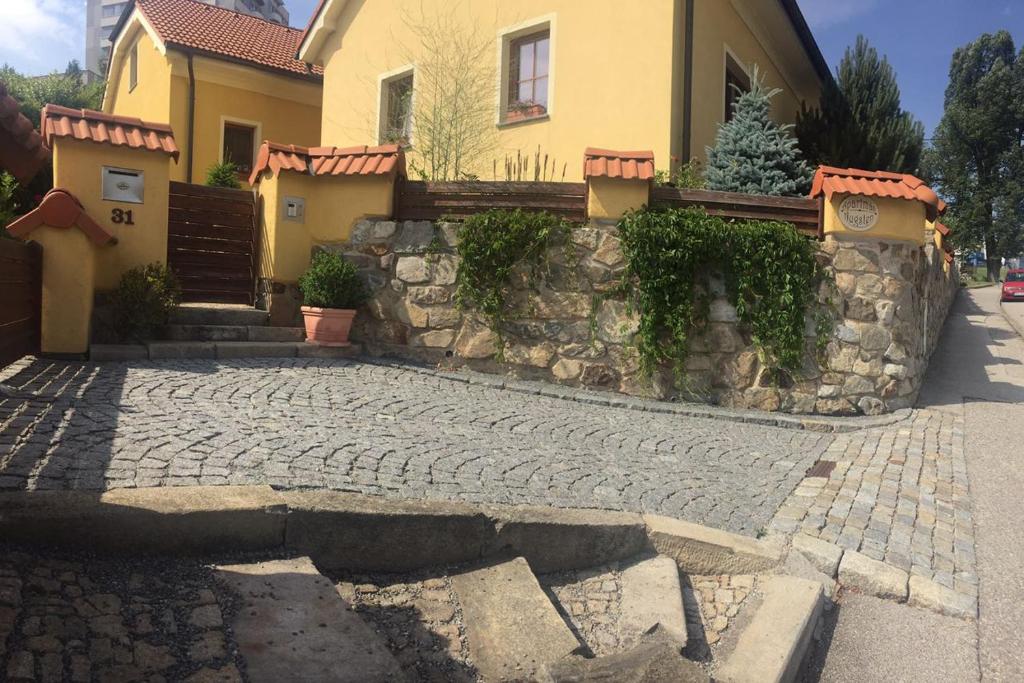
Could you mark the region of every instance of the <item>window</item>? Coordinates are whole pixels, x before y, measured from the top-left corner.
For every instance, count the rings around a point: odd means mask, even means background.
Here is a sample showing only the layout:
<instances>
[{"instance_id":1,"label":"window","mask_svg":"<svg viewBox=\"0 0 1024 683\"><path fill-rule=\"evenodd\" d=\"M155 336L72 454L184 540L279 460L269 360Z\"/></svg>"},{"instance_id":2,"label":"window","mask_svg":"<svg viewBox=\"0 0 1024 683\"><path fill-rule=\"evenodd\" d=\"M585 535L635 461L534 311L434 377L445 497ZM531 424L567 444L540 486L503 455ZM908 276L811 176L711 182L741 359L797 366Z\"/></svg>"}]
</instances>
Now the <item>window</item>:
<instances>
[{"instance_id":1,"label":"window","mask_svg":"<svg viewBox=\"0 0 1024 683\"><path fill-rule=\"evenodd\" d=\"M129 77L129 93L136 88L138 81L138 42L131 47L129 59L129 68L130 72Z\"/></svg>"},{"instance_id":2,"label":"window","mask_svg":"<svg viewBox=\"0 0 1024 683\"><path fill-rule=\"evenodd\" d=\"M409 72L383 81L382 86L382 103L380 141L382 144L391 143L397 143L404 146L410 145L412 138L412 105L414 81L413 72Z\"/></svg>"},{"instance_id":3,"label":"window","mask_svg":"<svg viewBox=\"0 0 1024 683\"><path fill-rule=\"evenodd\" d=\"M742 94L750 91L750 79L746 72L736 59L726 52L725 67L725 98L724 121L729 122L734 116L734 104Z\"/></svg>"},{"instance_id":4,"label":"window","mask_svg":"<svg viewBox=\"0 0 1024 683\"><path fill-rule=\"evenodd\" d=\"M510 121L532 118L545 115L548 108L549 65L550 59L550 33L546 30L515 39L510 43L506 119Z\"/></svg>"},{"instance_id":5,"label":"window","mask_svg":"<svg viewBox=\"0 0 1024 683\"><path fill-rule=\"evenodd\" d=\"M124 9L127 3L118 3L118 4L102 6L102 15L104 18L115 17L119 17Z\"/></svg>"},{"instance_id":6,"label":"window","mask_svg":"<svg viewBox=\"0 0 1024 683\"><path fill-rule=\"evenodd\" d=\"M224 127L224 134L223 161L232 162L236 165L240 174L247 176L251 173L253 166L253 160L255 148L255 128L247 125L225 122Z\"/></svg>"}]
</instances>

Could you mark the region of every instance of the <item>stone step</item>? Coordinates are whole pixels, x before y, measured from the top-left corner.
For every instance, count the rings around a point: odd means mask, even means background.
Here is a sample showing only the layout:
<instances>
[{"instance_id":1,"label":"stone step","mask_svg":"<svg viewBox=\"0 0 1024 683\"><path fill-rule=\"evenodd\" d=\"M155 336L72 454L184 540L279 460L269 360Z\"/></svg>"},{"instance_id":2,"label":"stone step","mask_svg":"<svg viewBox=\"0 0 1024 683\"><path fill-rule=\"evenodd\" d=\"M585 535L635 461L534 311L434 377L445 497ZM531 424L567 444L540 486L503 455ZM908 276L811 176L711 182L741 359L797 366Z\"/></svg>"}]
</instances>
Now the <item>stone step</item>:
<instances>
[{"instance_id":1,"label":"stone step","mask_svg":"<svg viewBox=\"0 0 1024 683\"><path fill-rule=\"evenodd\" d=\"M405 680L402 670L382 639L336 592L332 583L319 573L308 557L294 559L221 566L216 569L218 576L240 595L242 604L233 618L232 627L250 680L254 683L287 681L388 682Z\"/></svg>"},{"instance_id":2,"label":"stone step","mask_svg":"<svg viewBox=\"0 0 1024 683\"><path fill-rule=\"evenodd\" d=\"M357 343L346 347L328 347L302 342L245 341L163 341L140 345L91 345L90 350L90 359L97 362L117 362L146 360L275 358L310 358L341 359L358 357L363 350Z\"/></svg>"},{"instance_id":3,"label":"stone step","mask_svg":"<svg viewBox=\"0 0 1024 683\"><path fill-rule=\"evenodd\" d=\"M191 303L184 303L171 313L170 324L181 325L210 325L233 326L266 326L269 321L269 313L249 306L237 304Z\"/></svg>"},{"instance_id":4,"label":"stone step","mask_svg":"<svg viewBox=\"0 0 1024 683\"><path fill-rule=\"evenodd\" d=\"M305 339L305 332L303 328L295 327L272 327L260 325L189 325L175 324L166 326L162 330L162 338L171 341L252 342L299 342Z\"/></svg>"},{"instance_id":5,"label":"stone step","mask_svg":"<svg viewBox=\"0 0 1024 683\"><path fill-rule=\"evenodd\" d=\"M665 556L660 556L638 562L624 569L620 574L621 597L620 605L621 615L617 625L620 642L629 645L637 644L644 635L659 630L671 637L676 643L679 650L685 648L687 641L687 630L682 591L678 567L673 559Z\"/></svg>"},{"instance_id":6,"label":"stone step","mask_svg":"<svg viewBox=\"0 0 1024 683\"><path fill-rule=\"evenodd\" d=\"M516 559L451 576L452 585L460 601L470 655L482 677L488 681L510 681L537 680L541 673L565 658L581 653L584 648L559 614L541 587L525 559Z\"/></svg>"},{"instance_id":7,"label":"stone step","mask_svg":"<svg viewBox=\"0 0 1024 683\"><path fill-rule=\"evenodd\" d=\"M823 588L821 582L780 575L757 583L763 599L747 626L740 634L732 651L724 657L724 662L715 673L715 680L724 683L786 683L794 681L807 654L814 631L821 615L823 603Z\"/></svg>"},{"instance_id":8,"label":"stone step","mask_svg":"<svg viewBox=\"0 0 1024 683\"><path fill-rule=\"evenodd\" d=\"M676 638L659 629L652 634L647 634L631 649L602 657L588 659L576 658L564 659L549 666L539 680L552 683L606 682L611 683L709 683L711 679L701 666L684 658L680 652Z\"/></svg>"}]
</instances>

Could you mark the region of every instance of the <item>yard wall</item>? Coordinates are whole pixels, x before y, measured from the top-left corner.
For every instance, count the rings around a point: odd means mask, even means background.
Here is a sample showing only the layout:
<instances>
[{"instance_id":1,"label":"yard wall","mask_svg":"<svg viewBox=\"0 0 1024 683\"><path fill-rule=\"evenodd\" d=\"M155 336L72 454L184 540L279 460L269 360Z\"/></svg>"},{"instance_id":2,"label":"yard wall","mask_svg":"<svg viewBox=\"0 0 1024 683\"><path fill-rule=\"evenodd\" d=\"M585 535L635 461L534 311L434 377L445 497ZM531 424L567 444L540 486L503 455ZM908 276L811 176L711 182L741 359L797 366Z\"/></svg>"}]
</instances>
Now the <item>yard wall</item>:
<instances>
[{"instance_id":1,"label":"yard wall","mask_svg":"<svg viewBox=\"0 0 1024 683\"><path fill-rule=\"evenodd\" d=\"M374 295L358 318L353 334L370 353L459 366L644 397L697 399L735 407L823 414L879 413L913 405L948 307L958 287L956 272L945 267L942 253L931 240L916 242L856 238L829 234L820 244L821 256L834 274L834 286L824 285L818 296L823 303L831 299L837 321L820 366L815 357L813 320L808 322L808 352L804 370L777 386L765 372L748 331L740 324L719 280L705 282L713 296L708 328L694 340L683 382L676 384L667 368L650 378L641 376L632 342L637 326L622 300L602 297L616 283L625 267L615 220L595 219L573 231L571 249L554 249L549 255L551 273L535 292L524 275L513 283L512 301L516 315L504 327L504 362L496 358L495 336L472 309L462 310L455 304L458 224L422 221L365 220L357 223L348 242L328 246L358 264Z\"/></svg>"}]
</instances>

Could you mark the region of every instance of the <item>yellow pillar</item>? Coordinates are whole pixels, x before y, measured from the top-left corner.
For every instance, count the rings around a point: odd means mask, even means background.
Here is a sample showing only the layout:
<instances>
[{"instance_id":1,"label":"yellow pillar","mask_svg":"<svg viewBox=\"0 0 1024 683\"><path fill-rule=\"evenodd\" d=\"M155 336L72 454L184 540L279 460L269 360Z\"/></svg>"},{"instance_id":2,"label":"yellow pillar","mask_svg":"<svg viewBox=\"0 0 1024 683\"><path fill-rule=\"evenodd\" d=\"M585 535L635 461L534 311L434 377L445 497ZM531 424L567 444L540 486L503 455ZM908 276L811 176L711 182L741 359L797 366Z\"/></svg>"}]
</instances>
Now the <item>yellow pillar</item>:
<instances>
[{"instance_id":1,"label":"yellow pillar","mask_svg":"<svg viewBox=\"0 0 1024 683\"><path fill-rule=\"evenodd\" d=\"M654 152L646 151L625 152L588 147L584 155L584 175L587 186L587 215L592 219L617 220L630 211L638 209L649 203L651 186L654 176Z\"/></svg>"}]
</instances>

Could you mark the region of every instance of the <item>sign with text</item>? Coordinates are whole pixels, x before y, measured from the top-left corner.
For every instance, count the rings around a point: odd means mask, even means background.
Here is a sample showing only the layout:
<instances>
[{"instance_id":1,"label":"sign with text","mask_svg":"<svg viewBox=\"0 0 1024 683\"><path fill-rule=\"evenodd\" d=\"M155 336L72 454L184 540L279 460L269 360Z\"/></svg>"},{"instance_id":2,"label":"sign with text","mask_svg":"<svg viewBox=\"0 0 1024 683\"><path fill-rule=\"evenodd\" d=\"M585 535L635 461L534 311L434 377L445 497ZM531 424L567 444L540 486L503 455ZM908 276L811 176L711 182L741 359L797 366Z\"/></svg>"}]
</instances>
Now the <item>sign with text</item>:
<instances>
[{"instance_id":1,"label":"sign with text","mask_svg":"<svg viewBox=\"0 0 1024 683\"><path fill-rule=\"evenodd\" d=\"M841 221L846 228L859 232L868 231L877 224L879 213L877 204L871 199L861 196L849 196L839 206L838 213Z\"/></svg>"}]
</instances>

